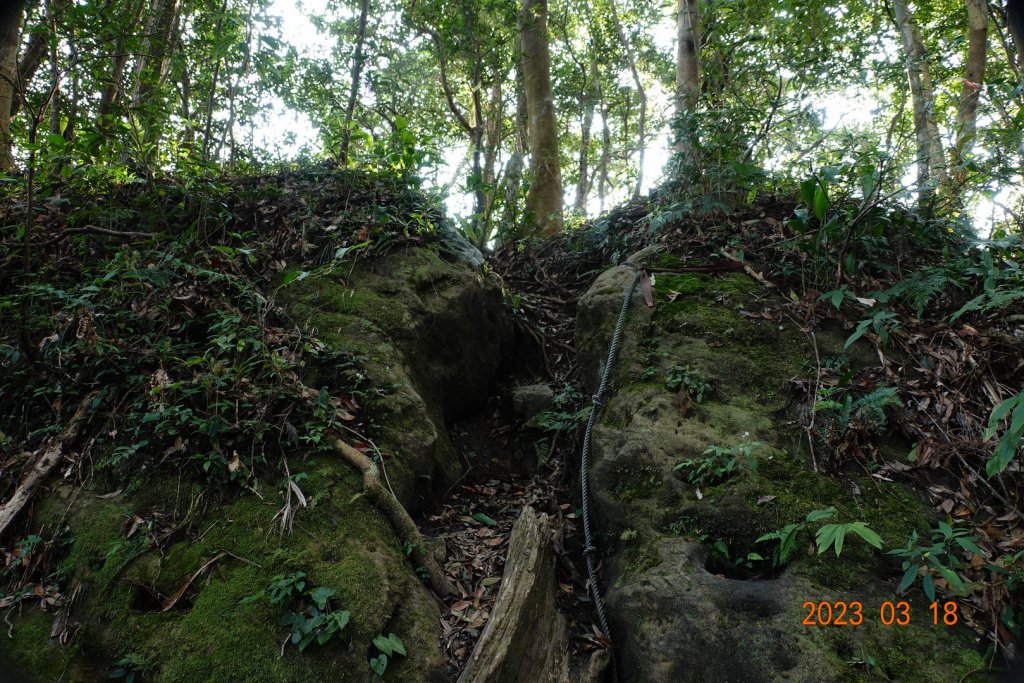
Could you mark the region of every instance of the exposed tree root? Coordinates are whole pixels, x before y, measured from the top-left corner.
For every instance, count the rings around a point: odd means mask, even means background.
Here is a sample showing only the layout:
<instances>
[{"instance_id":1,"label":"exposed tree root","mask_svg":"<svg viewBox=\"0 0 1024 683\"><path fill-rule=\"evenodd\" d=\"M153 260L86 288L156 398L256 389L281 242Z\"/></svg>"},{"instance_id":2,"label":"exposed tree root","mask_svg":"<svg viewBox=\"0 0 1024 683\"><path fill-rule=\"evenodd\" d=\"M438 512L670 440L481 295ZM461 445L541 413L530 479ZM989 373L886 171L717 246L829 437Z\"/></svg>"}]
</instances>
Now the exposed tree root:
<instances>
[{"instance_id":1,"label":"exposed tree root","mask_svg":"<svg viewBox=\"0 0 1024 683\"><path fill-rule=\"evenodd\" d=\"M333 436L332 445L345 461L361 472L363 479L364 494L388 519L402 542L412 544L412 557L417 566L425 570L430 587L441 597L455 594L454 588L448 580L442 568L427 551L422 534L401 503L382 485L377 466L370 458L339 438Z\"/></svg>"},{"instance_id":2,"label":"exposed tree root","mask_svg":"<svg viewBox=\"0 0 1024 683\"><path fill-rule=\"evenodd\" d=\"M65 447L72 443L78 436L86 411L97 394L93 392L83 398L63 431L47 441L36 461L29 467L11 498L0 507L0 537L27 503L32 499L37 490L63 458Z\"/></svg>"}]
</instances>

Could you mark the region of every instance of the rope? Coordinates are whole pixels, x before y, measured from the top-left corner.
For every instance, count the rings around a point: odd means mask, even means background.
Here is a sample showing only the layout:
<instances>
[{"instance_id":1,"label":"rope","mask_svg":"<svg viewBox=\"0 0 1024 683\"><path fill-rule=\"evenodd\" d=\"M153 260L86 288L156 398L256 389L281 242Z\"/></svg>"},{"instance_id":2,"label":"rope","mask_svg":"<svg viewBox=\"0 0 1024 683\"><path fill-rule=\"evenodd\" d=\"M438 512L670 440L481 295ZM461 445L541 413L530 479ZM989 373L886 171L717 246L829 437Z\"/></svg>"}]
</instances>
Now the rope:
<instances>
[{"instance_id":1,"label":"rope","mask_svg":"<svg viewBox=\"0 0 1024 683\"><path fill-rule=\"evenodd\" d=\"M641 275L641 270L628 262L626 265L635 269L634 276L624 295L617 322L612 337L598 389L592 398L592 407L585 430L581 458L581 480L582 514L585 546L584 551L588 574L588 583L595 606L601 629L608 641L612 642L611 634L597 580L596 563L594 557L596 550L593 544L589 506L588 464L592 430L603 402L603 396L607 388L623 330L628 309L633 293ZM615 661L614 650L611 650L611 665L614 680L618 681Z\"/></svg>"}]
</instances>

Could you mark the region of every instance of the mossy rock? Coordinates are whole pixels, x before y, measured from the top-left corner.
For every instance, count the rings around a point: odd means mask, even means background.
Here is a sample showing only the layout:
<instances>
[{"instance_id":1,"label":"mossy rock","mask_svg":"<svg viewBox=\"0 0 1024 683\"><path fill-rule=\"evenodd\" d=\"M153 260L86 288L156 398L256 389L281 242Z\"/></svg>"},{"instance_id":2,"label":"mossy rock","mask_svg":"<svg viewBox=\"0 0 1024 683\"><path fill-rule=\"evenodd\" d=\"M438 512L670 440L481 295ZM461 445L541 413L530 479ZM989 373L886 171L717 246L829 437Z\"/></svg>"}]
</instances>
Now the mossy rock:
<instances>
[{"instance_id":1,"label":"mossy rock","mask_svg":"<svg viewBox=\"0 0 1024 683\"><path fill-rule=\"evenodd\" d=\"M54 618L27 601L12 617L14 637L1 645L4 663L29 683L60 680L87 683L106 679L117 667L137 672L140 680L167 683L205 681L300 682L381 680L368 668L374 635L396 633L409 655L391 659L383 680L419 683L448 680L439 640L437 602L423 585L388 521L362 495L362 480L331 451L288 462L308 505L297 510L292 531L282 533L279 514L284 502L275 472L260 473L259 492L140 472L120 494L57 485L36 503L31 527L53 529L62 524L68 544L60 565L69 591L77 596L70 613L67 646L48 639ZM356 354L370 384L362 413L378 423L389 482L408 509L421 507L461 472L444 424L482 405L508 348L508 329L498 283L470 267L446 261L430 248L407 248L345 269L290 283L277 291L277 301L298 325L337 348ZM275 576L303 571L310 585L331 588L330 608L351 612L343 634L302 652L286 641L289 631L278 620L311 604L294 597L291 603L271 605L265 593ZM306 384L332 389L349 386L346 367L309 369Z\"/></svg>"},{"instance_id":2,"label":"mossy rock","mask_svg":"<svg viewBox=\"0 0 1024 683\"><path fill-rule=\"evenodd\" d=\"M807 336L790 322L765 313L772 296L744 274L657 274L653 310L634 297L600 421L594 431L590 473L597 527L605 534L602 548L611 549L608 604L626 681L834 681L887 679L936 683L957 679L982 664L972 633L966 628L932 627L926 605L913 602L917 620L902 631L881 625L877 611L884 600L892 600L901 569L895 560L850 534L839 557L814 551L814 531L826 522L810 524L798 534L797 549L788 565L779 569L753 556L770 557L773 546L757 539L790 524L804 522L811 511L835 507L830 523L863 522L882 538L885 549L902 546L913 531L925 531L935 519L930 508L913 489L866 475L815 472L789 383L813 365L814 353ZM583 376L595 384L632 270L622 267L606 271L580 301L577 333ZM859 600L872 615L861 628L812 628L802 625L804 601ZM686 460L702 461L709 446L727 449L757 441L753 466L734 452L733 470L695 485L677 465ZM664 385L670 367L685 368L711 385L702 402L682 400ZM819 334L820 353L841 353L844 338L840 329ZM867 358L855 344L848 353L855 362Z\"/></svg>"}]
</instances>

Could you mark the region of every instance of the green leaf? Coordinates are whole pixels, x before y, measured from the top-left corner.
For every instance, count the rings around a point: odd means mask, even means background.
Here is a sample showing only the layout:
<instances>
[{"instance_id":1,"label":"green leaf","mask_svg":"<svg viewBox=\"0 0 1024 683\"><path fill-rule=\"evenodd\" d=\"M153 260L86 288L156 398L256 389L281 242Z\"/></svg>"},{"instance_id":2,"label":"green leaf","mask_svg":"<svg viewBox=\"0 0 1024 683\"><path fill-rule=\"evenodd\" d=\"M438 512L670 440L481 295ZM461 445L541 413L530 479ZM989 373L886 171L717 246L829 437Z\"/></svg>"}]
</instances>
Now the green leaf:
<instances>
[{"instance_id":1,"label":"green leaf","mask_svg":"<svg viewBox=\"0 0 1024 683\"><path fill-rule=\"evenodd\" d=\"M856 522L850 525L850 529L871 545L880 550L882 546L882 540L880 536L861 522Z\"/></svg>"},{"instance_id":2,"label":"green leaf","mask_svg":"<svg viewBox=\"0 0 1024 683\"><path fill-rule=\"evenodd\" d=\"M485 514L481 513L474 513L472 516L473 519L489 527L492 527L496 525L496 521L490 517Z\"/></svg>"},{"instance_id":3,"label":"green leaf","mask_svg":"<svg viewBox=\"0 0 1024 683\"><path fill-rule=\"evenodd\" d=\"M819 185L815 191L813 201L813 210L815 215L819 221L823 220L829 207L829 201L824 187Z\"/></svg>"},{"instance_id":4,"label":"green leaf","mask_svg":"<svg viewBox=\"0 0 1024 683\"><path fill-rule=\"evenodd\" d=\"M912 585L918 574L920 565L911 563L901 579L896 591L898 593L902 593Z\"/></svg>"},{"instance_id":5,"label":"green leaf","mask_svg":"<svg viewBox=\"0 0 1024 683\"><path fill-rule=\"evenodd\" d=\"M294 281L300 281L304 279L309 276L309 271L292 270L287 273L284 277L283 281L283 285L287 285Z\"/></svg>"},{"instance_id":6,"label":"green leaf","mask_svg":"<svg viewBox=\"0 0 1024 683\"><path fill-rule=\"evenodd\" d=\"M381 634L379 634L372 639L373 645L380 651L386 655L393 655L394 649L391 640L387 637Z\"/></svg>"},{"instance_id":7,"label":"green leaf","mask_svg":"<svg viewBox=\"0 0 1024 683\"><path fill-rule=\"evenodd\" d=\"M394 652L404 656L407 654L403 643L399 637L395 633L390 633L388 637L391 644Z\"/></svg>"},{"instance_id":8,"label":"green leaf","mask_svg":"<svg viewBox=\"0 0 1024 683\"><path fill-rule=\"evenodd\" d=\"M326 610L328 599L337 592L333 589L322 587L317 587L307 593L319 610Z\"/></svg>"},{"instance_id":9,"label":"green leaf","mask_svg":"<svg viewBox=\"0 0 1024 683\"><path fill-rule=\"evenodd\" d=\"M816 190L818 183L816 178L810 178L800 183L800 188L801 198L804 204L808 207L812 206Z\"/></svg>"},{"instance_id":10,"label":"green leaf","mask_svg":"<svg viewBox=\"0 0 1024 683\"><path fill-rule=\"evenodd\" d=\"M830 507L828 508L815 510L808 513L806 518L807 522L817 522L831 517L836 511L836 507Z\"/></svg>"},{"instance_id":11,"label":"green leaf","mask_svg":"<svg viewBox=\"0 0 1024 683\"><path fill-rule=\"evenodd\" d=\"M388 664L388 659L387 655L383 654L378 657L374 657L369 660L370 669L379 676L383 676Z\"/></svg>"},{"instance_id":12,"label":"green leaf","mask_svg":"<svg viewBox=\"0 0 1024 683\"><path fill-rule=\"evenodd\" d=\"M935 601L935 587L934 580L930 573L926 573L922 579L922 589L930 601Z\"/></svg>"}]
</instances>

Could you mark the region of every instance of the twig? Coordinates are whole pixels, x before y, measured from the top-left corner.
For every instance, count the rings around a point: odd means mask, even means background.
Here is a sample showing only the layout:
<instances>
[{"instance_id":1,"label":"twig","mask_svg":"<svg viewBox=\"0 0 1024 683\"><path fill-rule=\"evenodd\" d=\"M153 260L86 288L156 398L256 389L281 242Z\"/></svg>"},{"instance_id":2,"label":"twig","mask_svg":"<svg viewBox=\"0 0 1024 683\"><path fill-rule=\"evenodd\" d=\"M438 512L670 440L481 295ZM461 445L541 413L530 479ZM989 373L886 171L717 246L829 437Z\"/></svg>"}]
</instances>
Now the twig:
<instances>
[{"instance_id":1,"label":"twig","mask_svg":"<svg viewBox=\"0 0 1024 683\"><path fill-rule=\"evenodd\" d=\"M140 239L154 236L153 233L146 232L126 231L118 231L91 225L70 228L67 228L51 238L43 241L30 243L32 248L48 247L62 241L68 237L77 234L97 234L128 239ZM16 245L16 242L4 242L3 247L12 247Z\"/></svg>"}]
</instances>

